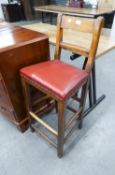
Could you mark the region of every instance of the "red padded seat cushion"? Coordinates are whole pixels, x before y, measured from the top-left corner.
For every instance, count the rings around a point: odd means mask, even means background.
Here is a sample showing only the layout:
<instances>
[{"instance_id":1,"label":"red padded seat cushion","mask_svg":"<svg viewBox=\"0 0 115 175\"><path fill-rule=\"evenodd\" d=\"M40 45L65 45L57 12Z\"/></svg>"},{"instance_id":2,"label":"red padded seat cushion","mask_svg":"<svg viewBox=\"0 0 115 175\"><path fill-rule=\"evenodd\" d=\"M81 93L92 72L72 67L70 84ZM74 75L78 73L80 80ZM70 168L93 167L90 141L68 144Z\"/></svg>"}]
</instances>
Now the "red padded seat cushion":
<instances>
[{"instance_id":1,"label":"red padded seat cushion","mask_svg":"<svg viewBox=\"0 0 115 175\"><path fill-rule=\"evenodd\" d=\"M58 98L58 99L63 100L67 99L71 93L72 93L82 86L86 81L88 77L89 74L84 70L81 70L81 69L70 65L58 60L54 60L52 61L48 61L41 63L29 66L21 69L20 71L22 76L37 84L51 93Z\"/></svg>"}]
</instances>

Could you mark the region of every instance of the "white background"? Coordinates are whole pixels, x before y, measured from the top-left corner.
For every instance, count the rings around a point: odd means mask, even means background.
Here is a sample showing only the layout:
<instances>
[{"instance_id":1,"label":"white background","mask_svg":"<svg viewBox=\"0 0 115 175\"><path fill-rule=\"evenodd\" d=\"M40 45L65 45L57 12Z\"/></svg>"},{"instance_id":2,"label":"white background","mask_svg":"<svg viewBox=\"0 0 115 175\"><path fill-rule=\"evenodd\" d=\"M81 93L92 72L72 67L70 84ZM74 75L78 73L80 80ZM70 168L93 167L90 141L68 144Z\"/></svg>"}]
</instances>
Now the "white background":
<instances>
[{"instance_id":1,"label":"white background","mask_svg":"<svg viewBox=\"0 0 115 175\"><path fill-rule=\"evenodd\" d=\"M7 3L9 1L5 0L0 0L0 18L4 18L3 15L1 7L1 3Z\"/></svg>"}]
</instances>

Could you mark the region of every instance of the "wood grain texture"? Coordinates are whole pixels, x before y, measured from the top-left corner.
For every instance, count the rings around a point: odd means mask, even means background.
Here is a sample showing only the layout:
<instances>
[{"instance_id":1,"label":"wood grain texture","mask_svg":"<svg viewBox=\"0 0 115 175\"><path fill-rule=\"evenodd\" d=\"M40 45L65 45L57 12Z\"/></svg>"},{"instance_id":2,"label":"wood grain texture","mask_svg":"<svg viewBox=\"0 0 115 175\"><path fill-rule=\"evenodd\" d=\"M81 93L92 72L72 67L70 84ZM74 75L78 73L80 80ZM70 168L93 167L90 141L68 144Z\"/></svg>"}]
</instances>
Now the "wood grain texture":
<instances>
[{"instance_id":1,"label":"wood grain texture","mask_svg":"<svg viewBox=\"0 0 115 175\"><path fill-rule=\"evenodd\" d=\"M61 27L66 29L70 29L72 28L74 30L79 32L83 32L92 33L92 32L94 28L94 20L96 19L92 19L88 18L86 22L85 18L76 17L76 18L73 16L69 17L65 15L63 15L61 26Z\"/></svg>"},{"instance_id":2,"label":"wood grain texture","mask_svg":"<svg viewBox=\"0 0 115 175\"><path fill-rule=\"evenodd\" d=\"M104 18L103 17L99 17L94 20L94 19L85 18L85 19L75 17L62 14L58 14L57 23L57 30L55 27L56 39L56 44L54 58L55 61L46 62L46 63L33 66L21 70L21 76L26 104L26 107L29 114L30 122L30 127L32 127L49 142L54 145L52 141L41 131L37 130L38 129L32 126L36 126L32 123L31 117L35 119L39 123L45 127L50 132L57 136L57 154L60 159L63 155L63 148L64 144L67 139L73 132L77 128L81 129L83 124L83 115L85 104L88 88L89 83L89 79L94 63L95 57L100 36ZM31 106L32 106L30 93L28 91L28 86L30 85L34 87L48 96L54 99L56 103L57 113L58 118L57 125L58 131L56 131L48 124L41 118L37 115L33 114L35 113L31 111ZM64 29L65 29L72 33L73 29L76 31L83 33L88 31L89 35L92 31L92 37L90 37L91 42L88 49L85 44L84 50L82 46L75 43L74 45L69 41L66 43L63 38L65 34ZM66 64L60 62L61 58L60 56L63 48L68 50L71 52L77 53L86 57L83 64L84 70L80 70L78 71L77 67L72 67ZM76 92L81 88L80 99L80 103L75 111L75 114L67 122L65 114L66 114L65 109L67 105L67 102L71 97L76 96ZM72 124L76 119L79 114L78 124ZM81 77L81 73L86 78ZM65 67L61 67L62 63ZM67 69L68 66L72 68ZM73 81L67 81L67 79L71 80ZM69 128L66 134L65 132ZM47 76L45 75L47 71ZM89 24L89 27L86 26ZM74 84L74 89L73 86L73 82ZM72 71L74 72L72 75ZM81 39L84 40L84 38ZM64 87L63 85L64 82Z\"/></svg>"},{"instance_id":3,"label":"wood grain texture","mask_svg":"<svg viewBox=\"0 0 115 175\"><path fill-rule=\"evenodd\" d=\"M85 69L88 73L91 72L96 54L99 41L102 29L104 22L104 18L102 17L101 16L95 19L83 18L85 19L66 15L59 13L61 14L58 14L57 24L56 33L56 41L55 54L54 59L60 59L60 55L61 51L62 48L66 49L74 53L87 57L87 63L85 67ZM79 43L72 44L70 41L66 42L64 40L64 29L69 30L76 31L80 32L84 34L88 34L91 33L90 40L90 44L88 49L86 44L83 48ZM81 38L84 40L84 39L82 36ZM74 36L75 38L75 35ZM76 37L77 39L77 36Z\"/></svg>"},{"instance_id":4,"label":"wood grain texture","mask_svg":"<svg viewBox=\"0 0 115 175\"><path fill-rule=\"evenodd\" d=\"M4 101L9 108L5 106L2 103L2 114L4 115L3 111L7 112L5 111L12 112L12 117L10 117L7 113L6 115L9 120L10 120L19 127L22 127L19 125L21 125L27 122L28 118L27 119L24 101L22 93L22 89L20 79L19 70L23 67L33 64L48 60L49 58L49 52L48 39L46 35L26 29L6 23L1 23L0 26L0 36L1 40L0 45L0 65L1 81L1 86L4 86L5 92L5 93L2 92L1 96L2 98L6 98L7 104L4 99ZM9 99L9 103L11 104L8 104L8 98Z\"/></svg>"},{"instance_id":5,"label":"wood grain texture","mask_svg":"<svg viewBox=\"0 0 115 175\"><path fill-rule=\"evenodd\" d=\"M79 14L81 16L85 16L89 17L87 16L92 17L102 15L112 13L115 9L113 8L109 8L103 9L101 8L95 9L79 8L70 7L66 6L49 5L45 6L39 6L35 7L36 12L37 11L48 12L57 13L61 12L65 14L77 14L77 15Z\"/></svg>"},{"instance_id":6,"label":"wood grain texture","mask_svg":"<svg viewBox=\"0 0 115 175\"><path fill-rule=\"evenodd\" d=\"M113 26L112 29L103 29L100 39L98 49L96 56L96 58L98 58L102 55L103 55L114 48L115 48L114 31L115 26L114 28ZM73 44L77 44L83 47L87 47L88 48L91 43L90 44L90 39L91 35L87 33L78 32L70 30L68 32L65 28L64 33L64 42L70 43L71 42ZM24 26L23 27L30 29L34 31L41 32L47 34L49 36L49 40L51 44L55 45L56 41L56 26L54 25L43 23L35 23L37 24L32 24ZM114 27L115 22L114 21L113 25Z\"/></svg>"}]
</instances>

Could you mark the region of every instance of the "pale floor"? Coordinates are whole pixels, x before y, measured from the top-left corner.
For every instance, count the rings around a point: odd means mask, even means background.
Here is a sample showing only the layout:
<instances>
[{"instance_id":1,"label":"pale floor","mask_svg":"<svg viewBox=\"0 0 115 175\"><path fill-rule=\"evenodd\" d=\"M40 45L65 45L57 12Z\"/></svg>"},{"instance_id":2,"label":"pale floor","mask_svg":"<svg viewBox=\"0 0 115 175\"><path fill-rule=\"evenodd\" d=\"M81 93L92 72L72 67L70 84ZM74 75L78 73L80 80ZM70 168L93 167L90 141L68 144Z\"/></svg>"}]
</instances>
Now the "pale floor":
<instances>
[{"instance_id":1,"label":"pale floor","mask_svg":"<svg viewBox=\"0 0 115 175\"><path fill-rule=\"evenodd\" d=\"M102 57L96 61L96 65L97 69L96 74L97 74L98 96L105 92L106 95L106 99L91 113L84 119L84 126L82 130L76 131L68 141L65 147L65 153L63 159L58 159L56 155L56 150L50 145L40 137L33 133L29 130L23 134L22 134L9 122L1 116L0 119L0 175L47 175L82 175L86 174L91 175L115 175L115 50L114 50ZM69 55L67 52L63 52L63 57L68 59ZM78 61L74 61L73 65L78 64ZM50 50L53 52L53 49Z\"/></svg>"}]
</instances>

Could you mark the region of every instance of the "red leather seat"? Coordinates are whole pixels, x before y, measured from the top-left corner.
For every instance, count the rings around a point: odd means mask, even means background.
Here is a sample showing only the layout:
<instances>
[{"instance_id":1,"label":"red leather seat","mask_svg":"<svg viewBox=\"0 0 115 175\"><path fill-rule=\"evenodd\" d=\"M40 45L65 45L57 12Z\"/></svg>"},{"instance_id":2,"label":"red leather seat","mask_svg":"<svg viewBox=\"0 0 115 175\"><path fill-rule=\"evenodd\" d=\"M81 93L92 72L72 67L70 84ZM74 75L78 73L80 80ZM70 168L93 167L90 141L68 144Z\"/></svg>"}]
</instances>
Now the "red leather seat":
<instances>
[{"instance_id":1,"label":"red leather seat","mask_svg":"<svg viewBox=\"0 0 115 175\"><path fill-rule=\"evenodd\" d=\"M55 96L61 100L64 100L68 98L71 93L75 91L79 88L85 83L88 76L88 74L85 70L81 70L81 69L67 64L63 62L58 60L53 60L55 61L49 61L37 64L21 69L21 74L26 78L36 83L42 87L46 89L50 92L54 94Z\"/></svg>"}]
</instances>

